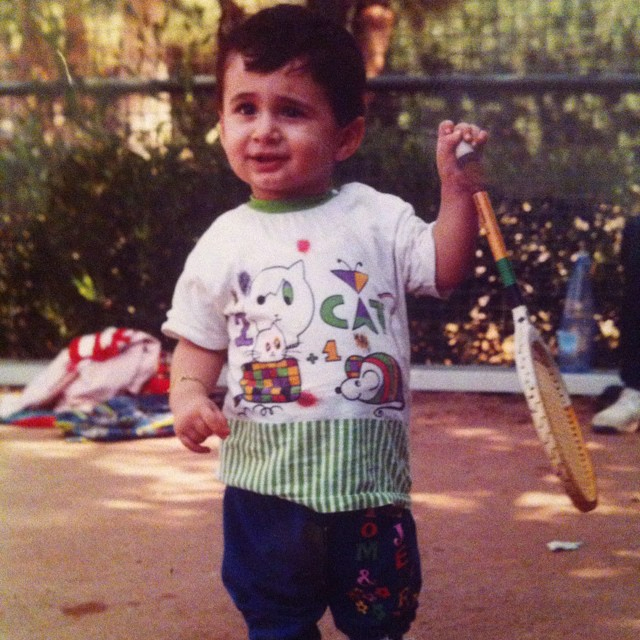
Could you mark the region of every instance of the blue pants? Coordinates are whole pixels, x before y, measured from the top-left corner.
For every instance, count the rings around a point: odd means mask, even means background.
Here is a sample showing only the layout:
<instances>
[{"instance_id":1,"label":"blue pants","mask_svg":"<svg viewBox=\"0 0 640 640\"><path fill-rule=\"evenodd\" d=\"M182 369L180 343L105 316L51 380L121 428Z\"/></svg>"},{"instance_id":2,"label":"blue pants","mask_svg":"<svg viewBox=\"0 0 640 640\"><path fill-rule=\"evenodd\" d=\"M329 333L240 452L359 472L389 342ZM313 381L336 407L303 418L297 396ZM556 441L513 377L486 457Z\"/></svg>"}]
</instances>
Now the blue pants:
<instances>
[{"instance_id":1,"label":"blue pants","mask_svg":"<svg viewBox=\"0 0 640 640\"><path fill-rule=\"evenodd\" d=\"M337 628L353 640L374 640L402 638L414 620L421 583L420 561L414 520L409 510L391 506L360 511L332 514L317 513L301 505L278 498L227 487L224 500L224 533L223 582L248 625L250 640L319 640L317 622L329 606Z\"/></svg>"}]
</instances>

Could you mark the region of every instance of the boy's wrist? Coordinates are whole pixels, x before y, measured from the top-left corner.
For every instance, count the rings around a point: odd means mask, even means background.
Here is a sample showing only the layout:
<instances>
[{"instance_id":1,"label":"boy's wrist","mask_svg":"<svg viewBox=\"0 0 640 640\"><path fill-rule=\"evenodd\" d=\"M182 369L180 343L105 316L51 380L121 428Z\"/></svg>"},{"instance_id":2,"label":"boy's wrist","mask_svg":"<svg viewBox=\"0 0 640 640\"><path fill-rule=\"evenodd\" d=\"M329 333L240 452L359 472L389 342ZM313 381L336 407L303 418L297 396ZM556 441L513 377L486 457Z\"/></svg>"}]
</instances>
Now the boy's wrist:
<instances>
[{"instance_id":1,"label":"boy's wrist","mask_svg":"<svg viewBox=\"0 0 640 640\"><path fill-rule=\"evenodd\" d=\"M194 385L192 384L198 385L204 390L205 394L209 394L209 387L206 382L197 376L189 375L181 375L175 378L177 379L171 381L170 389L173 393L178 387Z\"/></svg>"},{"instance_id":2,"label":"boy's wrist","mask_svg":"<svg viewBox=\"0 0 640 640\"><path fill-rule=\"evenodd\" d=\"M448 199L459 199L472 201L471 200L473 193L478 190L471 184L465 181L452 180L441 183L441 197L443 200Z\"/></svg>"}]
</instances>

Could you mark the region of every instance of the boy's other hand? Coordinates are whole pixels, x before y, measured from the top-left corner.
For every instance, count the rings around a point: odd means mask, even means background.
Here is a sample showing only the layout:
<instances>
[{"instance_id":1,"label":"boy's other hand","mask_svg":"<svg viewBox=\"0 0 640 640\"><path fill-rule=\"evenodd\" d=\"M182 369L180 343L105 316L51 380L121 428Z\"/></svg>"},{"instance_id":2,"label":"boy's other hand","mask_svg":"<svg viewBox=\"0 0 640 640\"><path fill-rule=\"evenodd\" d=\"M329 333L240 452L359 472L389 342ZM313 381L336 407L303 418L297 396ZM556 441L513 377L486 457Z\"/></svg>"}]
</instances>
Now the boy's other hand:
<instances>
[{"instance_id":1,"label":"boy's other hand","mask_svg":"<svg viewBox=\"0 0 640 640\"><path fill-rule=\"evenodd\" d=\"M214 435L224 439L230 434L227 420L214 402L206 396L198 394L188 401L178 410L174 412L174 430L181 443L190 450L197 453L209 453L212 449L202 444L208 437Z\"/></svg>"}]
</instances>

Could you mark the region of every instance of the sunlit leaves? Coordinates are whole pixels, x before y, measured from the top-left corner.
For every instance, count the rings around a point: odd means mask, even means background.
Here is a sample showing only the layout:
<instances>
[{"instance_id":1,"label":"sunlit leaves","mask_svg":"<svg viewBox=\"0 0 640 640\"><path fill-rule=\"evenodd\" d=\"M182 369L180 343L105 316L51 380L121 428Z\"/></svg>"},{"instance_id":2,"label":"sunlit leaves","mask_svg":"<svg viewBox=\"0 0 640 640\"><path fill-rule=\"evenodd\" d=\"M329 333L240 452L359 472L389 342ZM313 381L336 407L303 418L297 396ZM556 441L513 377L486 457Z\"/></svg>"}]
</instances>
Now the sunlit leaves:
<instances>
[{"instance_id":1,"label":"sunlit leaves","mask_svg":"<svg viewBox=\"0 0 640 640\"><path fill-rule=\"evenodd\" d=\"M637 4L621 0L540 0L465 0L452 3L443 11L425 11L425 19L419 22L407 20L400 7L400 27L392 57L392 64L415 64L410 70L416 73L447 69L458 72L513 72L519 74L556 71L579 73L638 71L640 44L640 12Z\"/></svg>"},{"instance_id":2,"label":"sunlit leaves","mask_svg":"<svg viewBox=\"0 0 640 640\"><path fill-rule=\"evenodd\" d=\"M108 324L131 324L157 333L170 299L177 272L194 240L218 213L240 202L246 193L231 176L220 153L210 97L188 92L159 100L154 95L138 104L162 106L170 127L160 132L155 125L127 146L134 120L123 118L126 102L117 98L83 100L72 114L63 100L34 96L0 103L0 356L51 356L74 334L92 332ZM361 153L342 169L342 178L360 180L409 200L422 217L434 219L440 193L433 154L437 125L444 117L477 122L490 131L492 138L485 155L492 195L514 267L534 321L552 345L574 252L584 247L593 257L598 327L598 365L608 366L619 337L617 323L621 276L618 254L625 216L640 212L640 94L601 96L568 94L560 89L543 95L495 95L447 94L377 96L370 108L369 132ZM399 15L387 71L403 73L586 73L640 71L640 4L615 0L454 0L428 3L422 20L406 4L394 2ZM219 4L213 0L191 0L159 4L164 14L149 29L140 15L118 15L119 2L33 0L34 20L42 32L45 56L55 59L55 48L69 49L70 39L65 39L63 5L87 9L88 73L142 73L142 62L169 52L167 69L181 77L210 70ZM480 239L472 278L447 301L411 301L412 358L417 362L512 364L513 336L510 312L485 240ZM12 77L25 42L15 13L21 2L0 4L1 77ZM124 28L131 30L137 53L148 47L148 58L121 61ZM143 122L152 114L140 113Z\"/></svg>"},{"instance_id":3,"label":"sunlit leaves","mask_svg":"<svg viewBox=\"0 0 640 640\"><path fill-rule=\"evenodd\" d=\"M85 273L80 278L72 278L72 281L79 294L86 300L90 302L96 302L99 297L94 281L89 274Z\"/></svg>"}]
</instances>

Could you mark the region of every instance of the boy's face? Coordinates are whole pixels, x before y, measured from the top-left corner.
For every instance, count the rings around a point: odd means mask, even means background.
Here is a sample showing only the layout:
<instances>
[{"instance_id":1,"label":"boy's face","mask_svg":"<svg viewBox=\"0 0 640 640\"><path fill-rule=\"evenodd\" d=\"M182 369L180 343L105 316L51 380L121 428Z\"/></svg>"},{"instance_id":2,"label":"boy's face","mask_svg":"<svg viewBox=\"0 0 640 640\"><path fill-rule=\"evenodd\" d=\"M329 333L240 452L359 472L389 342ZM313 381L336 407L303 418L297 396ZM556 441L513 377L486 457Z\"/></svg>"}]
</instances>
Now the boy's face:
<instances>
[{"instance_id":1,"label":"boy's face","mask_svg":"<svg viewBox=\"0 0 640 640\"><path fill-rule=\"evenodd\" d=\"M323 194L330 189L335 163L350 156L359 146L364 130L363 118L359 118L344 127L338 126L330 104L321 86L295 61L271 73L248 72L241 54L231 53L226 68L220 118L221 140L231 166L238 177L250 185L254 197L267 200L290 199Z\"/></svg>"}]
</instances>

